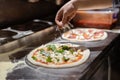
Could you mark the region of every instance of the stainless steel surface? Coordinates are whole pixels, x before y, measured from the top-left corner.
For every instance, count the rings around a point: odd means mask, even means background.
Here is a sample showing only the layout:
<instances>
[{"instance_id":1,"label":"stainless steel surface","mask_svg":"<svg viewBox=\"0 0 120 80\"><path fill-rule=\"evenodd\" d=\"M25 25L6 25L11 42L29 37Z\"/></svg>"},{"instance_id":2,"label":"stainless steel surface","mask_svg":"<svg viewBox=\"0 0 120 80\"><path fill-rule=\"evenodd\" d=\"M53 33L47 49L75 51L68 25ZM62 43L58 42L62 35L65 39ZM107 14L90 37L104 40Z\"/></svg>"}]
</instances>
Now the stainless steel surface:
<instances>
[{"instance_id":1,"label":"stainless steel surface","mask_svg":"<svg viewBox=\"0 0 120 80\"><path fill-rule=\"evenodd\" d=\"M17 60L18 62L14 62L17 64L17 65L12 68L11 67L11 72L8 72L6 78L9 79L13 79L11 80L18 79L25 79L23 80L32 79L37 79L54 80L62 80L60 79L68 80L72 79L73 80L77 80L83 76L87 71L90 65L96 61L95 59L100 56L102 52L105 48L106 46L110 44L115 37L117 37L118 34L112 33L108 33L108 38L102 41L89 42L85 42L75 43L77 44L89 48L91 52L90 56L85 63L82 64L74 67L68 68L56 69L41 67L35 66L28 63L27 64L25 58L28 53L33 49L43 44L51 42L55 43L59 43L59 41L67 41L60 38L61 37L56 38L56 36L52 34L57 34L58 32L57 33L54 26L49 28L48 28L44 30L40 31L26 37L19 39L15 41L13 41L12 45L8 44L5 45L8 45L0 50L5 49L12 47L13 43L14 44L16 48L18 44L18 49L20 46L24 48L20 49L19 50L12 53L3 53L7 55L4 56L4 58L9 58L10 55L10 59L13 59L15 61ZM1 52L0 57L1 61L3 62L6 60L2 60L3 55ZM23 63L19 63L19 62L20 61L24 62ZM12 61L10 60L6 59L9 61ZM22 46L26 45L25 46L25 47ZM14 64L13 62L12 64ZM102 58L101 59L102 61Z\"/></svg>"},{"instance_id":2,"label":"stainless steel surface","mask_svg":"<svg viewBox=\"0 0 120 80\"><path fill-rule=\"evenodd\" d=\"M120 7L120 0L113 0L113 7Z\"/></svg>"},{"instance_id":3,"label":"stainless steel surface","mask_svg":"<svg viewBox=\"0 0 120 80\"><path fill-rule=\"evenodd\" d=\"M30 35L25 37L24 35L24 37L17 40L15 40L13 41L0 46L0 53L3 53L11 51L24 46L24 47L27 46L34 45L38 45L43 44L51 40L52 39L53 39L55 38L51 36L57 36L57 34L55 35L53 35L55 30L55 28L53 27L49 27L51 28L45 29L43 30ZM43 38L46 36L48 38ZM36 43L37 42L39 43Z\"/></svg>"},{"instance_id":4,"label":"stainless steel surface","mask_svg":"<svg viewBox=\"0 0 120 80\"><path fill-rule=\"evenodd\" d=\"M16 40L29 35L41 30L51 26L54 25L54 22L50 21L37 19L34 19L30 21L25 23L11 26L5 27L7 28L0 29L0 46L1 46L12 41Z\"/></svg>"},{"instance_id":5,"label":"stainless steel surface","mask_svg":"<svg viewBox=\"0 0 120 80\"><path fill-rule=\"evenodd\" d=\"M111 80L111 61L109 56L107 60L108 60L108 80Z\"/></svg>"},{"instance_id":6,"label":"stainless steel surface","mask_svg":"<svg viewBox=\"0 0 120 80\"><path fill-rule=\"evenodd\" d=\"M120 33L120 29L116 29L108 30L103 29L104 31L109 32L116 33Z\"/></svg>"}]
</instances>

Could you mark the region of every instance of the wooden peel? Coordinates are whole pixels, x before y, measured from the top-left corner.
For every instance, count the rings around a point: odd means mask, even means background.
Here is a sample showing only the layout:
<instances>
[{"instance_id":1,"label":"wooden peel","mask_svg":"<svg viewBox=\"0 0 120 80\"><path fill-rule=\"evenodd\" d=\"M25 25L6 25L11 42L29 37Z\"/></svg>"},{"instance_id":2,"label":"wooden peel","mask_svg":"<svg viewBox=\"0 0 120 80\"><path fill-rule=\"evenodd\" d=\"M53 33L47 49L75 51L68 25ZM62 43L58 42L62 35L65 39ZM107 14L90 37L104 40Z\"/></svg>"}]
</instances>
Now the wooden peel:
<instances>
[{"instance_id":1,"label":"wooden peel","mask_svg":"<svg viewBox=\"0 0 120 80\"><path fill-rule=\"evenodd\" d=\"M22 38L11 42L5 44L0 46L0 53L4 53L15 50L16 49L20 48L24 46L24 47L31 46L41 46L39 45L44 44L54 39L53 35L54 36L56 36L52 34L56 34L57 36L58 31L57 33L54 26L51 27L50 27L46 29L39 31L35 33Z\"/></svg>"}]
</instances>

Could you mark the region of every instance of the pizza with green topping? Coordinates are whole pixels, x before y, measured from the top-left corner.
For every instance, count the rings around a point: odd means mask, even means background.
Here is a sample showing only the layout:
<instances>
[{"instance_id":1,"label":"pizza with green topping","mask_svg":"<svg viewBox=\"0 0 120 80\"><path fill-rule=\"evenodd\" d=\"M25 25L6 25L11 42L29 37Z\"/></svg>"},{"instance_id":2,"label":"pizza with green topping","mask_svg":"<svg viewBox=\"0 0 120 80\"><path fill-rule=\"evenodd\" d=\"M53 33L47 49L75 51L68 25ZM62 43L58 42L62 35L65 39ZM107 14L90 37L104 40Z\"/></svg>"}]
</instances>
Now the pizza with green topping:
<instances>
[{"instance_id":1,"label":"pizza with green topping","mask_svg":"<svg viewBox=\"0 0 120 80\"><path fill-rule=\"evenodd\" d=\"M29 61L30 62L35 65L40 66L52 68L56 68L69 67L76 66L81 64L87 60L90 54L90 50L85 48L83 48L77 45L69 44L60 44L56 43L58 44L49 44L43 45L31 51L27 56L27 58Z\"/></svg>"}]
</instances>

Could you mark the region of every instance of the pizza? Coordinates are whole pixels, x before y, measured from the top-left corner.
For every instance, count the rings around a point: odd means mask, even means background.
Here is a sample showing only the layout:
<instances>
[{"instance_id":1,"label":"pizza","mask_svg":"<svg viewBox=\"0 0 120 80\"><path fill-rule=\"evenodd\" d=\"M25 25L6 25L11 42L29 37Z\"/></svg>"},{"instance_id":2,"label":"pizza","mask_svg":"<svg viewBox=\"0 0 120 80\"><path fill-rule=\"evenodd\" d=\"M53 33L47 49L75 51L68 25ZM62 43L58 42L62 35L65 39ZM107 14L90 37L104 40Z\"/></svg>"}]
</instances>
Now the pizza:
<instances>
[{"instance_id":1,"label":"pizza","mask_svg":"<svg viewBox=\"0 0 120 80\"><path fill-rule=\"evenodd\" d=\"M90 54L90 50L84 47L79 47L78 45L68 44L69 43L65 44L60 44L56 43L58 44L46 44L39 47L31 51L27 56L27 60L33 64L37 66L40 66L52 68L60 68L71 67L76 66L81 64L87 60Z\"/></svg>"},{"instance_id":2,"label":"pizza","mask_svg":"<svg viewBox=\"0 0 120 80\"><path fill-rule=\"evenodd\" d=\"M107 32L104 31L99 29L91 28L75 28L77 29L72 29L62 34L62 38L67 40L74 41L90 41L103 40L107 38Z\"/></svg>"}]
</instances>

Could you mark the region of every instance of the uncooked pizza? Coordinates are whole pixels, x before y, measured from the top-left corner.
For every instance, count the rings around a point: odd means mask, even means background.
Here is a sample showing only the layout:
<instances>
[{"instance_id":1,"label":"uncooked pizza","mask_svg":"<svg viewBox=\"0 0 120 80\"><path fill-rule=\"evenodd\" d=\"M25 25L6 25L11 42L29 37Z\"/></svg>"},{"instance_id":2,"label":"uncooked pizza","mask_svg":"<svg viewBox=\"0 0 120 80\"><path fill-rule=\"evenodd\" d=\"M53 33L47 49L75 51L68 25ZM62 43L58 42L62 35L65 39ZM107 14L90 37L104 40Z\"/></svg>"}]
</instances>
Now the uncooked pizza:
<instances>
[{"instance_id":1,"label":"uncooked pizza","mask_svg":"<svg viewBox=\"0 0 120 80\"><path fill-rule=\"evenodd\" d=\"M90 41L103 40L107 38L107 32L104 31L99 29L89 28L76 28L78 29L73 29L68 31L64 33L63 32L62 38L67 40L76 41Z\"/></svg>"},{"instance_id":2,"label":"uncooked pizza","mask_svg":"<svg viewBox=\"0 0 120 80\"><path fill-rule=\"evenodd\" d=\"M52 68L60 68L67 67L71 67L82 64L84 62L87 60L90 54L90 50L84 47L81 47L77 45L69 44L60 44L56 43L58 44L49 44L43 45L33 50L29 53L27 57L28 61L37 66L40 66Z\"/></svg>"}]
</instances>

